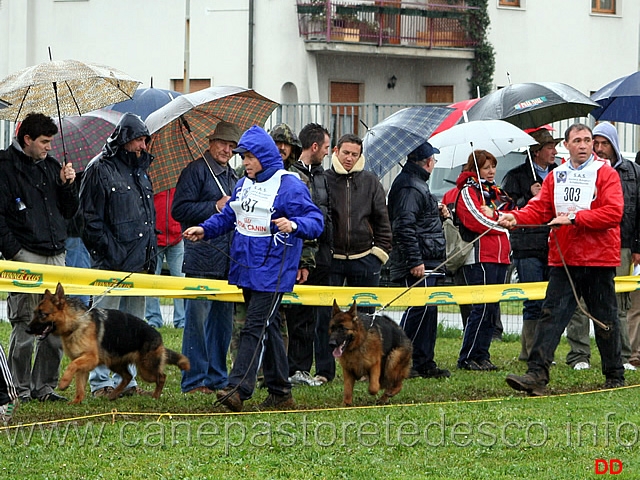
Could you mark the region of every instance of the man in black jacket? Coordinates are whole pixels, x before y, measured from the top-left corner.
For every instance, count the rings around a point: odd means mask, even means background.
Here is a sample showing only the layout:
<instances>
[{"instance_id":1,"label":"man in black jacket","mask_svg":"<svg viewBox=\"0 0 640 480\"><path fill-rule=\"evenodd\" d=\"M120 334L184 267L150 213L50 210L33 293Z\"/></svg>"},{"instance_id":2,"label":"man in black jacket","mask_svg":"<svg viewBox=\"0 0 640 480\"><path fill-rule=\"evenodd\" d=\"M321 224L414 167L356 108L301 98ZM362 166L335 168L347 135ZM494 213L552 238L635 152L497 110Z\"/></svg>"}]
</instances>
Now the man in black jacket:
<instances>
[{"instance_id":1,"label":"man in black jacket","mask_svg":"<svg viewBox=\"0 0 640 480\"><path fill-rule=\"evenodd\" d=\"M146 150L150 137L146 126L139 116L131 113L124 113L99 155L91 161L85 170L80 195L85 222L83 240L91 255L93 268L138 273L155 273L157 254L157 237L155 231L155 212L152 185L146 172L153 158ZM145 314L145 297L107 295L93 299L99 308L117 309L143 319ZM93 396L107 396L121 380L116 374L112 380L107 366L101 365L92 371L89 379ZM125 391L126 395L147 393L137 387L135 366L129 365L133 378Z\"/></svg>"},{"instance_id":2,"label":"man in black jacket","mask_svg":"<svg viewBox=\"0 0 640 480\"><path fill-rule=\"evenodd\" d=\"M395 179L389 192L388 207L393 237L393 246L390 258L390 271L392 281L401 283L406 287L431 287L435 285L437 276L442 274L431 270L443 262L446 254L446 246L440 213L441 209L435 197L431 194L427 182L437 162L434 155L440 151L426 141L409 154L401 172ZM451 376L448 370L438 368L434 359L434 353L437 331L437 307L433 306L408 307L404 313L400 325L413 343L413 364L411 377L440 378Z\"/></svg>"},{"instance_id":3,"label":"man in black jacket","mask_svg":"<svg viewBox=\"0 0 640 480\"><path fill-rule=\"evenodd\" d=\"M298 283L305 283L313 285L329 285L332 235L330 196L327 180L322 164L324 157L328 154L330 142L329 132L319 124L311 123L301 129L299 137L303 149L300 157L289 170L296 172L309 187L312 200L322 211L324 220L324 229L322 235L314 242L305 242L301 260L301 266L298 277ZM293 384L303 384L311 386L318 386L332 380L335 375L335 361L329 347L328 325L331 315L331 307L317 307L301 305L288 306L286 318L289 332L288 356L290 381ZM315 351L316 375L311 378L310 373Z\"/></svg>"},{"instance_id":4,"label":"man in black jacket","mask_svg":"<svg viewBox=\"0 0 640 480\"><path fill-rule=\"evenodd\" d=\"M55 159L48 155L53 137L59 130L50 117L37 113L29 113L21 123L16 138L7 150L0 152L0 250L5 259L16 261L61 266L65 265L66 219L72 218L78 207L78 195L75 181L75 173L70 162L63 166ZM62 349L59 337L50 334L44 340L36 342L34 336L26 332L27 326L42 295L9 293L7 301L8 315L12 328L10 339L8 363L16 384L20 399L23 403L34 397L42 401L67 400L54 392L57 382ZM33 365L34 341L36 344Z\"/></svg>"},{"instance_id":5,"label":"man in black jacket","mask_svg":"<svg viewBox=\"0 0 640 480\"><path fill-rule=\"evenodd\" d=\"M551 170L556 167L555 158L557 154L556 146L562 139L553 137L546 128L541 128L529 134L539 143L530 147L531 161L527 158L523 164L509 171L505 176L503 182L503 189L511 196L518 208L522 208L540 191L543 180ZM514 228L510 234L513 262L516 268L520 282L540 282L548 280L548 247L549 227L543 226L535 228ZM523 311L523 324L521 334L521 351L518 360L527 361L533 342L533 337L537 323L542 311L542 300L525 300Z\"/></svg>"}]
</instances>

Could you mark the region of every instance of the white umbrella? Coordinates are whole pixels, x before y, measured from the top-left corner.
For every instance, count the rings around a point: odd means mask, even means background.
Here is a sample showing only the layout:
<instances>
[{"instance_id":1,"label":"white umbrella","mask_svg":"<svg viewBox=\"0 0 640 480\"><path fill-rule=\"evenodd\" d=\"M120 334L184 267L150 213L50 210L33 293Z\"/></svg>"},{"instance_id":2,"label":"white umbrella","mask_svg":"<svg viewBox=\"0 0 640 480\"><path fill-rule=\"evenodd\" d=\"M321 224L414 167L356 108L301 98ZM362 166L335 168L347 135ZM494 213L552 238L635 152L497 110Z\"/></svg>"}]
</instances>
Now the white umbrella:
<instances>
[{"instance_id":1,"label":"white umbrella","mask_svg":"<svg viewBox=\"0 0 640 480\"><path fill-rule=\"evenodd\" d=\"M474 150L485 150L497 157L501 157L514 150L538 143L535 139L517 127L505 121L499 120L480 120L456 125L430 138L429 143L441 151L437 156L436 168L452 168L465 164Z\"/></svg>"}]
</instances>

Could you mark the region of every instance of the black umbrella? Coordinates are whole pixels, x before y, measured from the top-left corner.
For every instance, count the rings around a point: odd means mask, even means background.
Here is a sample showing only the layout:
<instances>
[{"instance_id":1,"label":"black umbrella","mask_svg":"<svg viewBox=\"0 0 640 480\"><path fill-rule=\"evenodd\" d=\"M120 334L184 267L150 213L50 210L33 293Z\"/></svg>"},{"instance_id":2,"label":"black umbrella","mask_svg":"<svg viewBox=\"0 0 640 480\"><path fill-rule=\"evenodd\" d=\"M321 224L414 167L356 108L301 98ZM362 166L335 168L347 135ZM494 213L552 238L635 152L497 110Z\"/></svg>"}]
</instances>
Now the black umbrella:
<instances>
[{"instance_id":1,"label":"black umbrella","mask_svg":"<svg viewBox=\"0 0 640 480\"><path fill-rule=\"evenodd\" d=\"M634 73L617 79L602 87L591 96L591 99L597 102L600 108L595 109L590 113L598 120L608 120L636 124L640 124L640 72Z\"/></svg>"},{"instance_id":2,"label":"black umbrella","mask_svg":"<svg viewBox=\"0 0 640 480\"><path fill-rule=\"evenodd\" d=\"M534 128L552 122L570 118L587 116L598 104L571 86L562 83L550 82L539 82L535 83L527 83L513 84L485 96L468 110L468 120L480 120L497 119L504 120L521 128Z\"/></svg>"}]
</instances>

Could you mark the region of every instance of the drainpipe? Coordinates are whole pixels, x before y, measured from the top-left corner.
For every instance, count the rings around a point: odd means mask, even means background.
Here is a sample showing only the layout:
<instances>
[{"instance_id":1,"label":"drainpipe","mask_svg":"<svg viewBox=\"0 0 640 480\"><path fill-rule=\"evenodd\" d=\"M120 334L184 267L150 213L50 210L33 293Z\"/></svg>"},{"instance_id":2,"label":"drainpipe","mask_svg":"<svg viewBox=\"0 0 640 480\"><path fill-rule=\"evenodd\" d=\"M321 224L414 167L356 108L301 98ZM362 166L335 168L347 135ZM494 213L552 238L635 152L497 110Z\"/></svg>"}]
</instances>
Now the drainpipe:
<instances>
[{"instance_id":1,"label":"drainpipe","mask_svg":"<svg viewBox=\"0 0 640 480\"><path fill-rule=\"evenodd\" d=\"M186 7L185 16L185 38L184 55L183 78L183 93L190 93L190 0L185 0Z\"/></svg>"},{"instance_id":2,"label":"drainpipe","mask_svg":"<svg viewBox=\"0 0 640 480\"><path fill-rule=\"evenodd\" d=\"M253 72L254 54L253 50L254 38L254 8L255 10L254 0L249 0L248 37L248 66L247 64L248 72L248 88L253 89Z\"/></svg>"}]
</instances>

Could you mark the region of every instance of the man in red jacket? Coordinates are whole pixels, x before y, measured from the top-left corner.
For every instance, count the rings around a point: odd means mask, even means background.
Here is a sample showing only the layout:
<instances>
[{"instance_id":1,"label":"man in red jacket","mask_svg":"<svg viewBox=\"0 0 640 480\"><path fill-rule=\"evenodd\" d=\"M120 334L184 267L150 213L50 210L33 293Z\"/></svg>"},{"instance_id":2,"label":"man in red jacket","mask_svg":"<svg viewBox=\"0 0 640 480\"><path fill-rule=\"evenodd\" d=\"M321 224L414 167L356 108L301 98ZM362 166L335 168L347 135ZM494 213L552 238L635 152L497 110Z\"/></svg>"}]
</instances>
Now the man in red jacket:
<instances>
[{"instance_id":1,"label":"man in red jacket","mask_svg":"<svg viewBox=\"0 0 640 480\"><path fill-rule=\"evenodd\" d=\"M624 370L621 359L621 348L614 281L616 268L620 263L620 223L622 218L624 201L619 176L611 166L593 153L592 129L582 124L573 124L566 130L564 144L569 152L569 161L553 170L544 180L541 192L521 210L500 216L499 224L511 228L516 225L547 224L552 227L549 239L549 281L541 316L536 327L533 344L528 361L528 372L521 376L510 374L505 378L510 387L534 396L544 395L549 378L549 369L561 337L577 305L571 283L572 279L578 297L583 298L592 317L605 324L608 330L595 326L596 342L601 355L602 371L606 378L604 389L624 386Z\"/></svg>"}]
</instances>

